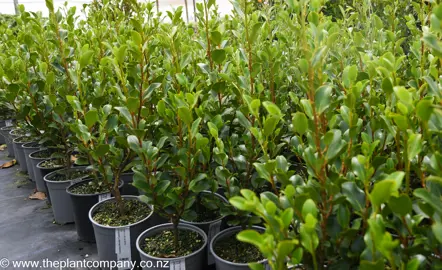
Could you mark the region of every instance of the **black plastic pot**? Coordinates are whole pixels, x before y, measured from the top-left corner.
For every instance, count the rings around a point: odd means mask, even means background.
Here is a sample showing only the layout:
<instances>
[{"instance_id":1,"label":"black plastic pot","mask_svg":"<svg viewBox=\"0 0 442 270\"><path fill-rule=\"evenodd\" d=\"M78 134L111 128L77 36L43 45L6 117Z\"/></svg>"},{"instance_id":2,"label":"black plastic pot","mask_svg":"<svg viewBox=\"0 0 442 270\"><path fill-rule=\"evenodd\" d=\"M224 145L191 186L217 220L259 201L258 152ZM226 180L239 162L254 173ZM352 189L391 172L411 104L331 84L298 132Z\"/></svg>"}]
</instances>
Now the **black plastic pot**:
<instances>
[{"instance_id":1,"label":"black plastic pot","mask_svg":"<svg viewBox=\"0 0 442 270\"><path fill-rule=\"evenodd\" d=\"M41 149L41 145L38 145L40 144L33 142L29 142L31 143L26 143L22 145L26 161L28 172L30 179L35 182L35 180L34 167L30 157L28 156L32 153Z\"/></svg>"},{"instance_id":2,"label":"black plastic pot","mask_svg":"<svg viewBox=\"0 0 442 270\"><path fill-rule=\"evenodd\" d=\"M36 165L36 169L40 172L40 174L44 181L44 177L48 174L55 171L63 168L63 165L58 166L54 167L49 167L51 168L41 166L44 162L49 160L53 160L54 158L50 159L47 159L40 162ZM50 204L51 202L51 198L49 192L47 192L47 197ZM45 181L44 183L46 190L48 190L46 182Z\"/></svg>"},{"instance_id":3,"label":"black plastic pot","mask_svg":"<svg viewBox=\"0 0 442 270\"><path fill-rule=\"evenodd\" d=\"M55 222L59 224L65 224L74 222L74 216L73 212L72 203L69 194L66 193L66 188L72 184L80 181L87 178L89 176L83 176L79 178L60 180L53 180L53 177L60 173L64 171L84 171L87 167L77 167L75 168L65 169L61 169L51 172L44 176L44 180L46 184L48 192L48 195L51 199L52 208L54 216Z\"/></svg>"},{"instance_id":4,"label":"black plastic pot","mask_svg":"<svg viewBox=\"0 0 442 270\"><path fill-rule=\"evenodd\" d=\"M204 222L192 222L184 220L181 220L181 223L188 224L195 226L203 230L206 234L208 238L207 242L210 243L213 237L221 231L226 227L225 217L221 217L217 219L212 221ZM207 265L211 265L215 264L215 259L213 255L211 254L210 249L207 249L207 254L206 259ZM228 203L227 199L219 194L215 193L212 194L217 197L222 201L226 203ZM202 193L210 195L213 192L206 191L202 191Z\"/></svg>"},{"instance_id":5,"label":"black plastic pot","mask_svg":"<svg viewBox=\"0 0 442 270\"><path fill-rule=\"evenodd\" d=\"M214 256L215 257L216 267L217 270L246 270L250 269L247 263L235 263L227 261L219 257L214 251L214 247L216 246L217 242L223 239L239 232L243 229L240 225L236 227L232 227L218 233L212 240L209 245L209 249ZM263 260L258 263L265 265L265 269L270 269L266 259ZM266 229L256 226L251 227L260 232L262 232Z\"/></svg>"},{"instance_id":6,"label":"black plastic pot","mask_svg":"<svg viewBox=\"0 0 442 270\"><path fill-rule=\"evenodd\" d=\"M27 160L25 154L24 150L23 145L29 142L30 141L24 141L22 140L28 137L26 136L22 136L15 138L13 141L15 148L14 147L17 161L18 160L20 167L20 171L29 174L28 171L28 166L26 160Z\"/></svg>"},{"instance_id":7,"label":"black plastic pot","mask_svg":"<svg viewBox=\"0 0 442 270\"><path fill-rule=\"evenodd\" d=\"M0 128L0 132L3 136L4 139L7 146L8 154L8 156L14 158L15 156L13 144L11 138L10 140L9 132L15 127L11 126L7 126Z\"/></svg>"},{"instance_id":8,"label":"black plastic pot","mask_svg":"<svg viewBox=\"0 0 442 270\"><path fill-rule=\"evenodd\" d=\"M14 140L15 139L23 135L17 135L16 132L18 129L19 128L15 127L11 129L8 134L9 138L9 139L11 142L12 146L14 150L14 155L17 161L20 162L20 158L18 152L16 144L13 142Z\"/></svg>"},{"instance_id":9,"label":"black plastic pot","mask_svg":"<svg viewBox=\"0 0 442 270\"><path fill-rule=\"evenodd\" d=\"M36 184L37 191L45 193L47 193L47 189L45 183L41 174L41 169L40 171L37 167L37 163L38 164L42 161L49 159L48 157L44 157L40 158L35 156L36 155L42 151L46 151L48 149L40 149L42 150L35 151L28 155L29 159L28 159L31 163L31 167L33 168L34 174L34 180Z\"/></svg>"},{"instance_id":10,"label":"black plastic pot","mask_svg":"<svg viewBox=\"0 0 442 270\"><path fill-rule=\"evenodd\" d=\"M77 186L86 184L94 180L91 179L86 179L79 182L73 184L66 188L66 192L68 193L71 199L74 216L74 220L77 232L78 240L86 242L95 242L95 238L94 231L92 223L89 218L89 212L92 207L99 202L111 197L111 194L109 192L105 192L96 194L76 194L71 192L72 188ZM119 186L120 192L124 183L125 182L121 181Z\"/></svg>"},{"instance_id":11,"label":"black plastic pot","mask_svg":"<svg viewBox=\"0 0 442 270\"><path fill-rule=\"evenodd\" d=\"M123 226L108 226L102 225L93 220L93 217L99 206L106 201L113 200L115 198L111 198L104 201L99 202L90 209L89 214L89 218L93 225L97 247L98 255L100 261L118 261L123 258L128 261L139 262L140 260L139 254L136 247L136 240L141 233L151 227L152 227L151 218L153 214L153 206L145 204L145 205L152 210L150 214L143 219L135 223ZM126 200L141 200L136 196L126 195L122 197Z\"/></svg>"},{"instance_id":12,"label":"black plastic pot","mask_svg":"<svg viewBox=\"0 0 442 270\"><path fill-rule=\"evenodd\" d=\"M4 144L6 143L6 139L4 137L2 133L1 132L0 139L0 144ZM6 120L0 120L0 128L2 128L6 126Z\"/></svg>"},{"instance_id":13,"label":"black plastic pot","mask_svg":"<svg viewBox=\"0 0 442 270\"><path fill-rule=\"evenodd\" d=\"M132 185L133 181L134 172L127 172L121 174L120 179L124 181L124 184L122 190L122 194L125 195L133 195L137 196L140 195L138 189Z\"/></svg>"},{"instance_id":14,"label":"black plastic pot","mask_svg":"<svg viewBox=\"0 0 442 270\"><path fill-rule=\"evenodd\" d=\"M194 252L186 256L175 258L163 258L155 257L145 253L142 249L142 244L145 239L161 232L165 230L170 230L174 227L172 223L158 225L148 229L139 235L136 241L136 246L139 253L142 261L152 263L149 265L144 265L143 270L152 269L157 270L166 269L162 267L167 265L171 268L168 269L180 269L199 270L208 269L204 263L206 255L207 240L207 236L204 231L199 228L189 224L185 224L181 223L177 226L179 230L188 230L196 232L202 236L204 242L201 248Z\"/></svg>"}]
</instances>

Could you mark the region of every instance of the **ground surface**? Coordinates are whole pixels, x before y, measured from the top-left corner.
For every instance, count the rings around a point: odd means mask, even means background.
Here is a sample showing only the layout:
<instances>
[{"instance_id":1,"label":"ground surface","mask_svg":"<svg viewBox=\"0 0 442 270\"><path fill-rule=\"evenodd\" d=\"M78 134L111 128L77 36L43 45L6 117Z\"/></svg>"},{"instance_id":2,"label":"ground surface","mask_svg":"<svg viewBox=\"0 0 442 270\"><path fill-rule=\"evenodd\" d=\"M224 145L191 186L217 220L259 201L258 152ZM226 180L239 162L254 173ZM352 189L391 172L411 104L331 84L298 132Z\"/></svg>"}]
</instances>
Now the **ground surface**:
<instances>
[{"instance_id":1,"label":"ground surface","mask_svg":"<svg viewBox=\"0 0 442 270\"><path fill-rule=\"evenodd\" d=\"M10 265L5 269L21 269L12 267L12 261L22 260L27 261L42 261L46 259L53 261L64 261L68 260L72 261L97 260L97 255L96 246L78 241L74 224L66 225L58 225L53 223L53 218L52 209L47 205L46 201L28 199L28 196L33 193L35 185L27 179L27 175L23 174L18 171L20 166L16 165L7 169L0 169L0 269L2 269L2 258L6 258L10 261ZM12 159L7 157L7 151L0 151L0 165ZM42 269L40 268L25 268L28 269ZM47 269L57 269L55 268L44 268ZM76 268L66 268L69 269L78 269Z\"/></svg>"}]
</instances>

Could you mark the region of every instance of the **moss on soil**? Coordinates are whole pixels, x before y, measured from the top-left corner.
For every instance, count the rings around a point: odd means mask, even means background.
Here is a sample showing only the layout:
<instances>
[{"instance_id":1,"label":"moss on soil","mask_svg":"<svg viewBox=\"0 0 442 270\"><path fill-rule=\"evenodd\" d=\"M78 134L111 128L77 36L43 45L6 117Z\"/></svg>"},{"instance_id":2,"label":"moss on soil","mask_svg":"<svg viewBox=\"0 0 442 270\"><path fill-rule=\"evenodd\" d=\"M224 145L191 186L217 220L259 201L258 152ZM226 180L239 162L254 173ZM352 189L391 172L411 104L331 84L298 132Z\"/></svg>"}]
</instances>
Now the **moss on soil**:
<instances>
[{"instance_id":1,"label":"moss on soil","mask_svg":"<svg viewBox=\"0 0 442 270\"><path fill-rule=\"evenodd\" d=\"M38 166L45 168L55 168L63 166L65 163L63 159L52 159L44 161Z\"/></svg>"},{"instance_id":2,"label":"moss on soil","mask_svg":"<svg viewBox=\"0 0 442 270\"><path fill-rule=\"evenodd\" d=\"M107 201L103 203L99 206L94 214L93 219L98 223L102 225L109 226L124 226L128 225L133 224L147 217L151 213L151 209L144 203L137 200L127 200L123 199L122 201L125 212L125 215L120 215L117 203L115 200Z\"/></svg>"},{"instance_id":3,"label":"moss on soil","mask_svg":"<svg viewBox=\"0 0 442 270\"><path fill-rule=\"evenodd\" d=\"M90 174L90 172L85 170L73 170L69 172L68 172L65 170L61 171L58 171L49 177L48 178L47 176L48 180L55 181L64 181L77 179L89 176Z\"/></svg>"},{"instance_id":4,"label":"moss on soil","mask_svg":"<svg viewBox=\"0 0 442 270\"><path fill-rule=\"evenodd\" d=\"M35 139L33 137L27 136L23 136L22 138L21 136L19 140L16 140L17 143L26 143L31 142Z\"/></svg>"},{"instance_id":5,"label":"moss on soil","mask_svg":"<svg viewBox=\"0 0 442 270\"><path fill-rule=\"evenodd\" d=\"M28 143L30 144L26 145L26 148L35 148L40 147L40 144L38 142L34 142L32 143Z\"/></svg>"},{"instance_id":6,"label":"moss on soil","mask_svg":"<svg viewBox=\"0 0 442 270\"><path fill-rule=\"evenodd\" d=\"M218 240L214 247L214 251L216 255L225 260L230 262L237 263L246 263L257 262L263 260L264 258L258 248L250 244L242 242L236 239L237 234L233 234L228 237Z\"/></svg>"},{"instance_id":7,"label":"moss on soil","mask_svg":"<svg viewBox=\"0 0 442 270\"><path fill-rule=\"evenodd\" d=\"M174 243L174 237L173 230L165 230L153 236L145 238L142 244L142 248L144 252L152 256L160 258L174 258L186 256L196 251L202 247L204 243L201 235L196 232L188 230L179 230L179 247L180 248L176 249Z\"/></svg>"},{"instance_id":8,"label":"moss on soil","mask_svg":"<svg viewBox=\"0 0 442 270\"><path fill-rule=\"evenodd\" d=\"M88 181L90 182L85 182L74 187L69 189L70 192L76 194L84 194L82 195L91 194L99 194L107 192L109 192L109 188L102 182L99 182L102 184L99 184L94 181Z\"/></svg>"},{"instance_id":9,"label":"moss on soil","mask_svg":"<svg viewBox=\"0 0 442 270\"><path fill-rule=\"evenodd\" d=\"M11 134L16 136L19 135L17 136L22 136L26 135L26 131L21 129L16 129L12 131Z\"/></svg>"},{"instance_id":10,"label":"moss on soil","mask_svg":"<svg viewBox=\"0 0 442 270\"><path fill-rule=\"evenodd\" d=\"M32 157L37 158L50 158L53 152L52 151L47 149L48 150L43 150L36 153L32 154Z\"/></svg>"}]
</instances>

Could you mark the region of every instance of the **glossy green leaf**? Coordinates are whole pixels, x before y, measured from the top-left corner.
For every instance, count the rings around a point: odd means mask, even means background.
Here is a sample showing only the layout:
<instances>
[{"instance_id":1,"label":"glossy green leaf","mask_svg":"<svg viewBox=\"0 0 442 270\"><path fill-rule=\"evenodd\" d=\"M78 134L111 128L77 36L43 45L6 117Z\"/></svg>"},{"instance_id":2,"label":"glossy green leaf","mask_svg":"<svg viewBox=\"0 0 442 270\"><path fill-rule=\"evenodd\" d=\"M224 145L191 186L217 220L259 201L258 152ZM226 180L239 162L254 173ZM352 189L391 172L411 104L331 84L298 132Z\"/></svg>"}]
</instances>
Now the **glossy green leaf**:
<instances>
[{"instance_id":1,"label":"glossy green leaf","mask_svg":"<svg viewBox=\"0 0 442 270\"><path fill-rule=\"evenodd\" d=\"M279 117L272 115L265 120L264 125L264 129L263 127L264 133L264 134L266 137L271 136L274 132L279 122Z\"/></svg>"},{"instance_id":2,"label":"glossy green leaf","mask_svg":"<svg viewBox=\"0 0 442 270\"><path fill-rule=\"evenodd\" d=\"M178 115L183 122L190 127L193 122L193 118L192 113L189 109L190 108L185 107L181 107L179 108L178 109Z\"/></svg>"},{"instance_id":3,"label":"glossy green leaf","mask_svg":"<svg viewBox=\"0 0 442 270\"><path fill-rule=\"evenodd\" d=\"M433 233L438 241L442 244L442 223L440 222L436 222L431 226Z\"/></svg>"},{"instance_id":4,"label":"glossy green leaf","mask_svg":"<svg viewBox=\"0 0 442 270\"><path fill-rule=\"evenodd\" d=\"M407 144L408 150L407 148L408 160L410 160L410 161L418 155L422 150L423 145L422 140L422 135L420 134L411 134L408 139Z\"/></svg>"},{"instance_id":5,"label":"glossy green leaf","mask_svg":"<svg viewBox=\"0 0 442 270\"><path fill-rule=\"evenodd\" d=\"M213 61L217 64L222 64L226 58L226 53L224 49L217 49L212 52L212 57Z\"/></svg>"},{"instance_id":6,"label":"glossy green leaf","mask_svg":"<svg viewBox=\"0 0 442 270\"><path fill-rule=\"evenodd\" d=\"M90 128L95 124L98 122L99 118L97 110L93 109L95 110L89 110L85 115L85 122L87 127Z\"/></svg>"},{"instance_id":7,"label":"glossy green leaf","mask_svg":"<svg viewBox=\"0 0 442 270\"><path fill-rule=\"evenodd\" d=\"M365 207L365 195L364 191L359 188L356 184L355 182L346 182L342 184L342 191L346 198L350 203L356 211L362 211Z\"/></svg>"},{"instance_id":8,"label":"glossy green leaf","mask_svg":"<svg viewBox=\"0 0 442 270\"><path fill-rule=\"evenodd\" d=\"M410 198L405 194L403 194L398 197L393 197L395 196L390 197L388 204L392 211L400 216L404 216L411 212L412 208L412 203Z\"/></svg>"},{"instance_id":9,"label":"glossy green leaf","mask_svg":"<svg viewBox=\"0 0 442 270\"><path fill-rule=\"evenodd\" d=\"M315 98L315 103L316 111L318 114L322 114L330 105L330 101L332 93L332 88L327 85L319 87L316 91Z\"/></svg>"},{"instance_id":10,"label":"glossy green leaf","mask_svg":"<svg viewBox=\"0 0 442 270\"><path fill-rule=\"evenodd\" d=\"M315 203L312 199L307 199L304 204L302 208L302 215L304 219L307 217L307 214L311 214L314 217L316 217L318 213L318 211L317 207Z\"/></svg>"},{"instance_id":11,"label":"glossy green leaf","mask_svg":"<svg viewBox=\"0 0 442 270\"><path fill-rule=\"evenodd\" d=\"M374 185L374 187L371 193L370 194L370 200L374 207L378 208L380 207L382 203L384 203L389 200L390 196L392 195L392 191L395 184L393 180L382 180Z\"/></svg>"},{"instance_id":12,"label":"glossy green leaf","mask_svg":"<svg viewBox=\"0 0 442 270\"><path fill-rule=\"evenodd\" d=\"M293 130L295 132L301 135L304 135L308 130L308 120L305 114L301 112L296 112L293 116L292 120Z\"/></svg>"},{"instance_id":13,"label":"glossy green leaf","mask_svg":"<svg viewBox=\"0 0 442 270\"><path fill-rule=\"evenodd\" d=\"M253 230L246 230L239 232L237 235L237 239L243 242L245 242L253 245L257 247L259 247L264 244L262 236L257 231Z\"/></svg>"}]
</instances>

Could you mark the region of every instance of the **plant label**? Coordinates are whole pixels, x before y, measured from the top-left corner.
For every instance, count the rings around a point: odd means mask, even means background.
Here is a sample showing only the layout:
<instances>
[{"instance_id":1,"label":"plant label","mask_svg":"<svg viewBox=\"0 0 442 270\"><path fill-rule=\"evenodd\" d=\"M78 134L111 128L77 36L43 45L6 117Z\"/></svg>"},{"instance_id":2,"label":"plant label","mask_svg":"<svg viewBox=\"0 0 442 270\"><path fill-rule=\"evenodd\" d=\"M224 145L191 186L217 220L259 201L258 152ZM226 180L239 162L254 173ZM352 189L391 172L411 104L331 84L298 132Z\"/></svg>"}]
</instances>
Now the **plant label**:
<instances>
[{"instance_id":1,"label":"plant label","mask_svg":"<svg viewBox=\"0 0 442 270\"><path fill-rule=\"evenodd\" d=\"M208 237L207 243L211 243L211 241L218 232L219 234L220 230L222 221L221 220L210 224L208 234L207 233ZM209 265L211 265L215 263L215 260L213 254L210 252L210 248L207 248L208 264Z\"/></svg>"},{"instance_id":2,"label":"plant label","mask_svg":"<svg viewBox=\"0 0 442 270\"><path fill-rule=\"evenodd\" d=\"M130 234L130 230L129 226L124 228L117 228L115 231L115 250L117 257L117 261L120 262L131 261L131 255ZM124 268L118 268L122 270L127 270Z\"/></svg>"},{"instance_id":3,"label":"plant label","mask_svg":"<svg viewBox=\"0 0 442 270\"><path fill-rule=\"evenodd\" d=\"M176 260L170 261L170 268L168 269L173 270L184 270L186 269L185 260L186 259L179 259L181 260Z\"/></svg>"},{"instance_id":4,"label":"plant label","mask_svg":"<svg viewBox=\"0 0 442 270\"><path fill-rule=\"evenodd\" d=\"M5 123L6 126L12 126L12 120L6 120Z\"/></svg>"},{"instance_id":5,"label":"plant label","mask_svg":"<svg viewBox=\"0 0 442 270\"><path fill-rule=\"evenodd\" d=\"M106 193L104 194L100 194L99 197L99 202L100 202L107 199L111 198L111 194L110 193Z\"/></svg>"}]
</instances>

